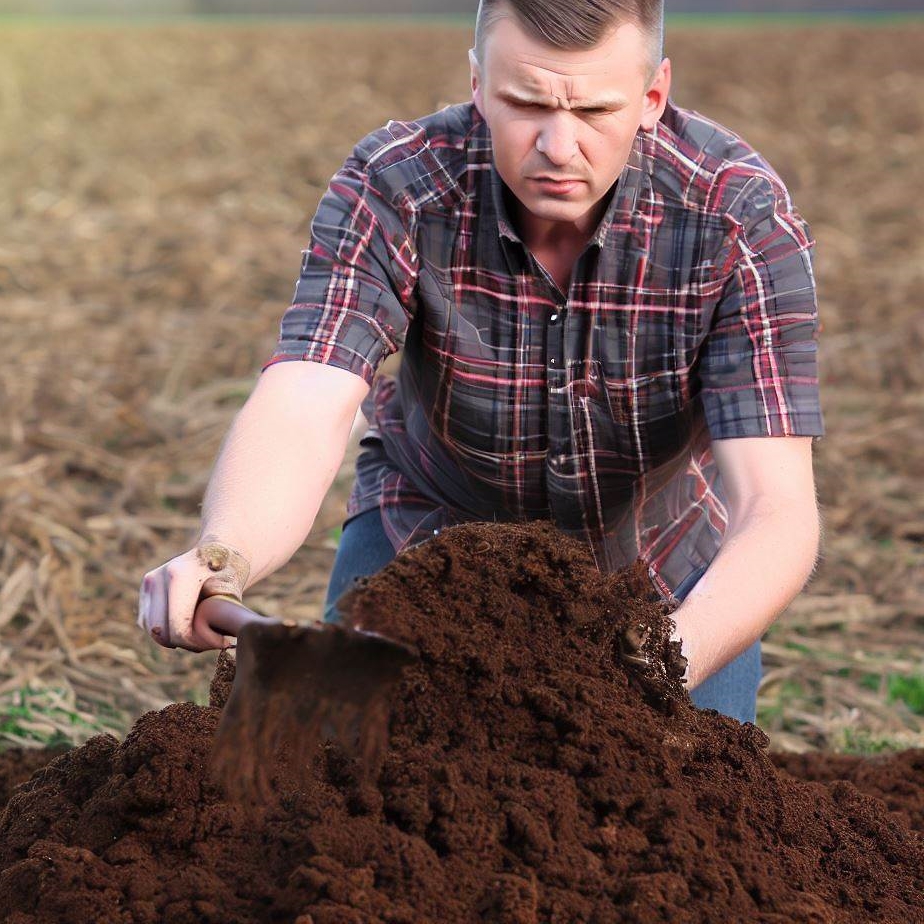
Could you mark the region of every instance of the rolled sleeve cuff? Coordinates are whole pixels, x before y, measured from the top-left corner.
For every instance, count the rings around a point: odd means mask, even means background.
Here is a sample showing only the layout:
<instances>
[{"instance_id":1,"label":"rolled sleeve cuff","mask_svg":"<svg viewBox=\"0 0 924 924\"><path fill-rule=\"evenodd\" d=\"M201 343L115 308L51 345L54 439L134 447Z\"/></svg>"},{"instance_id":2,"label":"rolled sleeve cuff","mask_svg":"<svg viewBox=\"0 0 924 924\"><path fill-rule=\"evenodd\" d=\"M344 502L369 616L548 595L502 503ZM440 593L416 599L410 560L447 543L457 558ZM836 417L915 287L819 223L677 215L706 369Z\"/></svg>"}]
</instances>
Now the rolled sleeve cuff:
<instances>
[{"instance_id":1,"label":"rolled sleeve cuff","mask_svg":"<svg viewBox=\"0 0 924 924\"><path fill-rule=\"evenodd\" d=\"M754 385L720 391L703 389L701 397L711 439L770 436L823 436L825 432L822 411L818 401L817 385L806 385L801 388L791 386L784 400L769 402L759 386ZM772 408L767 407L768 402L774 404Z\"/></svg>"},{"instance_id":2,"label":"rolled sleeve cuff","mask_svg":"<svg viewBox=\"0 0 924 924\"><path fill-rule=\"evenodd\" d=\"M384 329L367 315L357 311L341 310L333 319L322 308L306 305L293 305L287 311L282 323L282 333L274 352L261 371L278 362L296 360L319 362L341 368L360 376L371 386L376 371L385 357L397 349L397 345ZM289 333L296 328L300 333Z\"/></svg>"}]
</instances>

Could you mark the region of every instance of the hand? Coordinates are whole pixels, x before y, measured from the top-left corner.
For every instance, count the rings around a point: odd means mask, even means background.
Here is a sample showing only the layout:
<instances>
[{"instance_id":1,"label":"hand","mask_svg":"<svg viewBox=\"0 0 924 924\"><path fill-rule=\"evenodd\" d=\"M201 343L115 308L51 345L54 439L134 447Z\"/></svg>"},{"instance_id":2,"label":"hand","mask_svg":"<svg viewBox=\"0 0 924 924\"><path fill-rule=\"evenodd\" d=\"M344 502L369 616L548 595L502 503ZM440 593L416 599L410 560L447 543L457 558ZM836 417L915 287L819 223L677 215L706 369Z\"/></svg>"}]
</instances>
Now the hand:
<instances>
[{"instance_id":1,"label":"hand","mask_svg":"<svg viewBox=\"0 0 924 924\"><path fill-rule=\"evenodd\" d=\"M225 639L194 614L200 599L220 593L229 594L240 600L250 571L249 564L241 553L213 539L203 539L196 547L144 575L139 593L138 624L154 641L165 647L201 651L228 647Z\"/></svg>"},{"instance_id":2,"label":"hand","mask_svg":"<svg viewBox=\"0 0 924 924\"><path fill-rule=\"evenodd\" d=\"M687 685L688 691L690 680L690 644L688 640L680 637L676 627L670 637L669 651L667 669L669 676Z\"/></svg>"}]
</instances>

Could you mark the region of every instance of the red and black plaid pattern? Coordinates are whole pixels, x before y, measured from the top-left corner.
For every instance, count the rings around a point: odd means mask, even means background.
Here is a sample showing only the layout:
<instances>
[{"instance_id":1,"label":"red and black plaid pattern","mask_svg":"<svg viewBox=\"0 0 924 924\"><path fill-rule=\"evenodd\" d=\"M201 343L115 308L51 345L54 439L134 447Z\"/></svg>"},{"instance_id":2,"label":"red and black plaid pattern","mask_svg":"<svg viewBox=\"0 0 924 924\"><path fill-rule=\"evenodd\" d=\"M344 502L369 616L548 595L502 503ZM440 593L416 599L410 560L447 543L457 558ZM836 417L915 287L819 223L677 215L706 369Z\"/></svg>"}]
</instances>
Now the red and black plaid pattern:
<instances>
[{"instance_id":1,"label":"red and black plaid pattern","mask_svg":"<svg viewBox=\"0 0 924 924\"><path fill-rule=\"evenodd\" d=\"M365 409L370 422L348 511L351 516L379 505L387 532L398 550L455 521L549 519L592 544L601 567L616 568L642 557L666 597L690 574L712 561L724 534L728 515L710 441L724 438L823 434L816 361L818 323L809 232L776 174L742 139L696 113L670 106L654 132L640 132L599 227L575 266L569 292L563 293L520 241L508 217L507 191L493 166L490 133L473 105L463 103L411 123L391 122L362 141L332 180L313 221L292 304L282 318L279 343L268 363L306 359L349 369L374 385ZM397 378L374 375L382 359L401 348L404 356Z\"/></svg>"}]
</instances>

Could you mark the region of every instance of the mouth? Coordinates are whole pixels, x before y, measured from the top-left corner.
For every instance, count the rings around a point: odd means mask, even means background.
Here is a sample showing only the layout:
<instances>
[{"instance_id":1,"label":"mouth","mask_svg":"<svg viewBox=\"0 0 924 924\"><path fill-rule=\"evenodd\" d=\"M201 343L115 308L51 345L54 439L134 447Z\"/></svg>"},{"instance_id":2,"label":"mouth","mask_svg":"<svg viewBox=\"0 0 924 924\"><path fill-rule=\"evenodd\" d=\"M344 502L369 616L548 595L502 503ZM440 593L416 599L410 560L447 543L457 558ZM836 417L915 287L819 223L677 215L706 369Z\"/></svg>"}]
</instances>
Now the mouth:
<instances>
[{"instance_id":1,"label":"mouth","mask_svg":"<svg viewBox=\"0 0 924 924\"><path fill-rule=\"evenodd\" d=\"M546 192L561 195L567 194L577 188L583 181L579 179L569 178L532 177L528 179Z\"/></svg>"}]
</instances>

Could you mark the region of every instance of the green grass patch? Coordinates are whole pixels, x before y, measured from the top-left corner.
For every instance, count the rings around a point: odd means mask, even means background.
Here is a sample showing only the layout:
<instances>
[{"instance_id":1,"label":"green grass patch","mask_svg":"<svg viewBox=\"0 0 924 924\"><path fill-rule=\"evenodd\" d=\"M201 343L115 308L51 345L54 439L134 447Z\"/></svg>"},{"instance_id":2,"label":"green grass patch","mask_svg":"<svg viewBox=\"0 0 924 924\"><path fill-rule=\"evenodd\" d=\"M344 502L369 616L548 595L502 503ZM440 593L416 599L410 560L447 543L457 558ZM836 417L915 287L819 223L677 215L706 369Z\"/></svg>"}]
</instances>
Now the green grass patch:
<instances>
[{"instance_id":1,"label":"green grass patch","mask_svg":"<svg viewBox=\"0 0 924 924\"><path fill-rule=\"evenodd\" d=\"M840 741L835 743L834 750L844 753L865 756L869 756L882 753L891 753L905 750L908 746L905 742L885 736L878 736L866 731L845 728Z\"/></svg>"},{"instance_id":2,"label":"green grass patch","mask_svg":"<svg viewBox=\"0 0 924 924\"><path fill-rule=\"evenodd\" d=\"M919 675L905 676L892 674L887 677L886 689L889 703L900 701L906 704L909 709L916 715L924 715L924 676Z\"/></svg>"},{"instance_id":3,"label":"green grass patch","mask_svg":"<svg viewBox=\"0 0 924 924\"><path fill-rule=\"evenodd\" d=\"M51 747L80 743L100 733L120 734L125 724L123 715L105 703L93 703L92 712L69 703L67 699L68 691L60 688L38 688L27 685L6 694L0 701L0 741L16 745Z\"/></svg>"},{"instance_id":4,"label":"green grass patch","mask_svg":"<svg viewBox=\"0 0 924 924\"><path fill-rule=\"evenodd\" d=\"M882 687L883 679L883 675L869 672L865 672L857 675L856 668L845 666L834 671L834 676L844 679L853 679L860 687L877 693Z\"/></svg>"},{"instance_id":5,"label":"green grass patch","mask_svg":"<svg viewBox=\"0 0 924 924\"><path fill-rule=\"evenodd\" d=\"M801 682L791 679L786 679L780 684L775 701L771 702L760 701L757 716L757 724L762 728L776 727L784 716L788 708L796 701L804 700L807 695L806 689Z\"/></svg>"}]
</instances>

